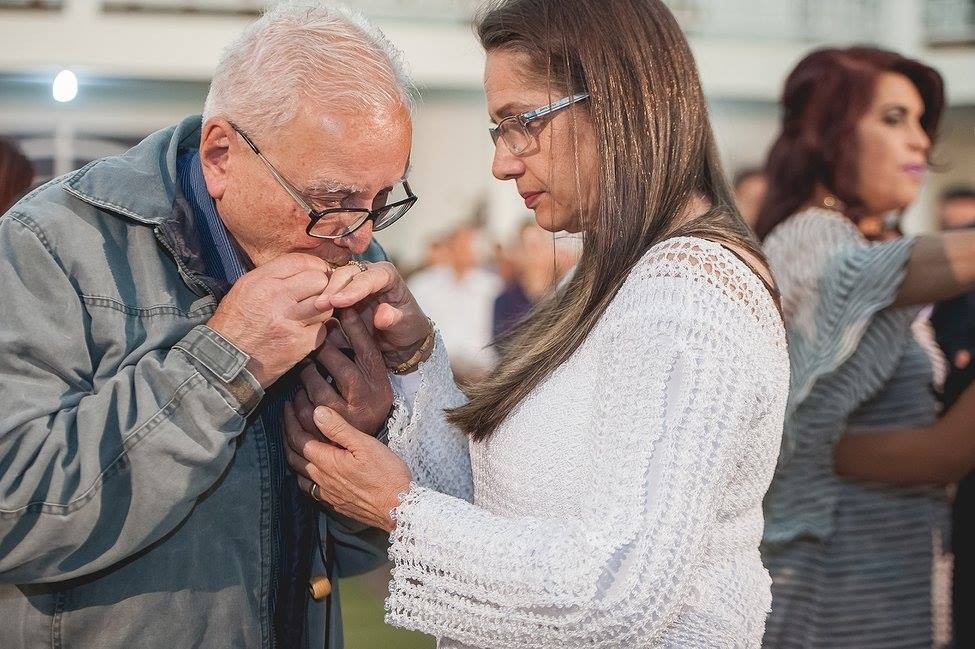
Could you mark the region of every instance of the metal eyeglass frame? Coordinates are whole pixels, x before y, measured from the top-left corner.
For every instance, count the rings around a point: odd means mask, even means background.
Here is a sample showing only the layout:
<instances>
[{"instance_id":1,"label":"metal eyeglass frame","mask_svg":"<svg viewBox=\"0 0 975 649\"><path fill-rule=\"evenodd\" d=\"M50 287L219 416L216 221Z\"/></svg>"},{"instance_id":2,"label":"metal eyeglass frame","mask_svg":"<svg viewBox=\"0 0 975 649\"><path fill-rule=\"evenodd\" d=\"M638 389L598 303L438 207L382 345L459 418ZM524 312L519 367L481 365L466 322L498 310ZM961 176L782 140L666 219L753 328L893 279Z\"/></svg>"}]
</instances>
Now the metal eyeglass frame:
<instances>
[{"instance_id":1,"label":"metal eyeglass frame","mask_svg":"<svg viewBox=\"0 0 975 649\"><path fill-rule=\"evenodd\" d=\"M531 122L554 113L589 97L589 92L582 92L562 98L549 104L517 115L510 116L501 120L497 125L488 128L492 139L496 147L499 139L504 138L503 127L508 122L515 121L520 125L528 142L534 141L534 137L528 130L528 126ZM517 152L505 138L505 143L509 150L516 156L522 155L529 148L527 147Z\"/></svg>"},{"instance_id":2,"label":"metal eyeglass frame","mask_svg":"<svg viewBox=\"0 0 975 649\"><path fill-rule=\"evenodd\" d=\"M403 179L402 183L407 194L407 198L382 207L377 209L359 208L333 208L317 211L311 205L291 183L281 174L252 141L249 136L238 127L231 123L231 127L240 135L250 148L261 160L275 179L296 203L308 213L310 221L306 229L306 235L319 239L332 240L348 236L357 230L368 221L373 221L373 231L379 231L388 227L405 215L413 206L417 202L418 198L412 191L407 181ZM312 230L323 218L335 213L359 213L363 215L351 225L347 226L344 233L336 235L313 234ZM405 206L401 213L394 218L376 226L377 221L384 215L395 208Z\"/></svg>"}]
</instances>

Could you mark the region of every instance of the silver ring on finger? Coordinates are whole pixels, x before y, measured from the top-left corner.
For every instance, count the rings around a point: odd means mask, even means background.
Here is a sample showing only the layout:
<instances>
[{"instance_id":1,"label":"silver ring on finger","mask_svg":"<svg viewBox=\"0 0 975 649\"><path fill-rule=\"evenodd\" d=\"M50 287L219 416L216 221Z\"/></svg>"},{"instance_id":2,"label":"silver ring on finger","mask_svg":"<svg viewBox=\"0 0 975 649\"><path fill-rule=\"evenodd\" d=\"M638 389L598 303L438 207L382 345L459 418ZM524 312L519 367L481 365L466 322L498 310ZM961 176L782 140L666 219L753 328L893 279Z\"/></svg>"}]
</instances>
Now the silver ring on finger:
<instances>
[{"instance_id":1,"label":"silver ring on finger","mask_svg":"<svg viewBox=\"0 0 975 649\"><path fill-rule=\"evenodd\" d=\"M314 481L310 490L310 495L312 499L318 502L323 502L319 495L319 485Z\"/></svg>"}]
</instances>

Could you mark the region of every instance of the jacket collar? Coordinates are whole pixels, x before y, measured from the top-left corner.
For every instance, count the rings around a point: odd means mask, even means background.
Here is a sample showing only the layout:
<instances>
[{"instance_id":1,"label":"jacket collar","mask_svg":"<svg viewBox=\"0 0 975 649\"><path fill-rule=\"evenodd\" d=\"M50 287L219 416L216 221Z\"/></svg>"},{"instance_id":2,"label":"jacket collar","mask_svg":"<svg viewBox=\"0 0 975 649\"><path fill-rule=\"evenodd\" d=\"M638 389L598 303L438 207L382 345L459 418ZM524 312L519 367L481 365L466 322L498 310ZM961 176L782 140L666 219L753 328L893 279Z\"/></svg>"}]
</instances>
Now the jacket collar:
<instances>
[{"instance_id":1,"label":"jacket collar","mask_svg":"<svg viewBox=\"0 0 975 649\"><path fill-rule=\"evenodd\" d=\"M156 132L125 153L95 161L70 175L61 183L64 189L78 198L100 209L116 213L146 225L159 226L186 215L176 213L174 202L181 198L176 171L176 159L181 153L198 148L202 123L201 116L188 117L178 124Z\"/></svg>"},{"instance_id":2,"label":"jacket collar","mask_svg":"<svg viewBox=\"0 0 975 649\"><path fill-rule=\"evenodd\" d=\"M176 165L178 155L198 149L202 123L199 115L186 118L178 124L152 134L127 152L95 161L66 177L61 183L65 191L98 209L153 228L166 249L175 259L181 276L190 288L201 295L208 293L219 299L228 289L223 279L208 277L202 255L200 233L191 208L181 190Z\"/></svg>"}]
</instances>

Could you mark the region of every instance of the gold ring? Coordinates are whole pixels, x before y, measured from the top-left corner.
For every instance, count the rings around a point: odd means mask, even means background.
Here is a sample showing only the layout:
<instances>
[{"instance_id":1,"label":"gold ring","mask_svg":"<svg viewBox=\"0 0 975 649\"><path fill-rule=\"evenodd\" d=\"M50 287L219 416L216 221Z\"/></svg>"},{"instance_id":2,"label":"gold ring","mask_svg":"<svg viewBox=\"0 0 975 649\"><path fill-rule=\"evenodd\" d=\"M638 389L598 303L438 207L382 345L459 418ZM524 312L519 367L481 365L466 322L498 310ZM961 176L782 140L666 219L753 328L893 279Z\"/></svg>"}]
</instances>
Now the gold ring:
<instances>
[{"instance_id":1,"label":"gold ring","mask_svg":"<svg viewBox=\"0 0 975 649\"><path fill-rule=\"evenodd\" d=\"M354 266L358 268L360 272L364 272L367 270L367 266L362 262L358 260L352 259L347 262L346 266Z\"/></svg>"},{"instance_id":2,"label":"gold ring","mask_svg":"<svg viewBox=\"0 0 975 649\"><path fill-rule=\"evenodd\" d=\"M313 481L310 491L310 495L312 499L318 502L323 502L318 495L319 485Z\"/></svg>"}]
</instances>

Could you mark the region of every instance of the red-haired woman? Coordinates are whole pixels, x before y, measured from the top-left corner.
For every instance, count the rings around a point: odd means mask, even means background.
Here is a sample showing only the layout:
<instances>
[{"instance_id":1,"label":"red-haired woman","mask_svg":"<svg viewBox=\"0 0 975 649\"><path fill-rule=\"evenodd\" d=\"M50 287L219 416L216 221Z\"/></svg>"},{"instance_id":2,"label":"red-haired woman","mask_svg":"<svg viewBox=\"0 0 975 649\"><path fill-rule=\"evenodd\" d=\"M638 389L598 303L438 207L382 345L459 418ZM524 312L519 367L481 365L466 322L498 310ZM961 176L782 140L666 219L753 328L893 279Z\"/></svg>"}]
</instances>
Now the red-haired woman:
<instances>
[{"instance_id":1,"label":"red-haired woman","mask_svg":"<svg viewBox=\"0 0 975 649\"><path fill-rule=\"evenodd\" d=\"M975 286L975 232L958 232L869 243L857 229L857 222L902 211L917 198L944 103L942 78L933 68L891 52L868 48L819 49L800 62L785 82L783 128L766 161L769 187L756 227L779 285L789 339L792 375L783 446L776 474L767 498L763 555L773 577L773 605L765 638L766 647L932 647L933 567L947 534L948 506L944 487L975 467L975 437L968 421L975 410L975 392L967 394L940 421L932 388L932 363L914 326L920 305L960 293Z\"/></svg>"}]
</instances>

